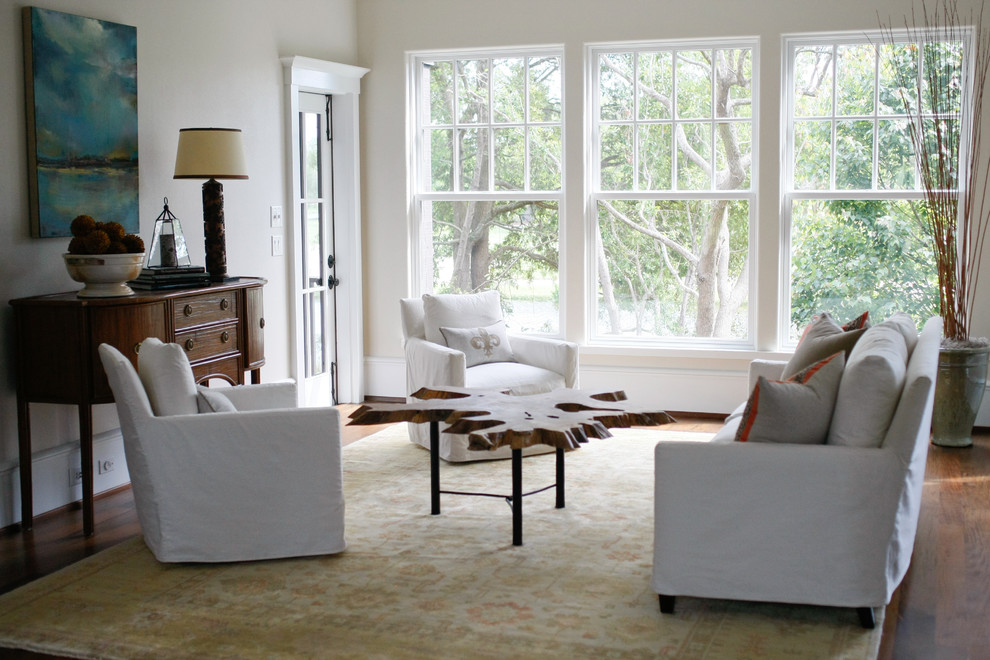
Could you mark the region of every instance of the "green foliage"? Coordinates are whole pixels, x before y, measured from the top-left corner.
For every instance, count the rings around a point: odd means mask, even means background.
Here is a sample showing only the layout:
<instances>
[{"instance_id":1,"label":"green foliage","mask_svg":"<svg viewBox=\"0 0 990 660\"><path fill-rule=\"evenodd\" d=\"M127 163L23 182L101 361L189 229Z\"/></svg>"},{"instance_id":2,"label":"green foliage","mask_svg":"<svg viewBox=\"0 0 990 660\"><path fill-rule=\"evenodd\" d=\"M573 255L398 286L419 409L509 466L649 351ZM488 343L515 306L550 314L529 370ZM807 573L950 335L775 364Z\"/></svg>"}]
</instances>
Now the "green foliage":
<instances>
[{"instance_id":1,"label":"green foliage","mask_svg":"<svg viewBox=\"0 0 990 660\"><path fill-rule=\"evenodd\" d=\"M806 200L795 203L792 214L791 297L791 337L796 338L816 313L826 310L839 319L848 320L868 310L874 319L881 320L898 311L908 312L919 323L938 312L937 277L921 204L902 201L832 201Z\"/></svg>"}]
</instances>

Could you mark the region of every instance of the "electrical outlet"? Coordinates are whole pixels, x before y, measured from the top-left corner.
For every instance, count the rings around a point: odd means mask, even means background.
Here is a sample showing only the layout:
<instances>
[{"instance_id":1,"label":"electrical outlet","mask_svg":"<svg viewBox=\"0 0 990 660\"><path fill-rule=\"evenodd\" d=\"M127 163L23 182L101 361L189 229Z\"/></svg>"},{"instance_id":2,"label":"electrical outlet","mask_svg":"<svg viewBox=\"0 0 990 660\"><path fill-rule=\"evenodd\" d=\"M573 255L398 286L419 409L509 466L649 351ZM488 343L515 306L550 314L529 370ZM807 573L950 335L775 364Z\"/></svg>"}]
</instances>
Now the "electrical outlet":
<instances>
[{"instance_id":1,"label":"electrical outlet","mask_svg":"<svg viewBox=\"0 0 990 660\"><path fill-rule=\"evenodd\" d=\"M283 255L283 237L280 235L271 235L271 250L272 256L278 257Z\"/></svg>"},{"instance_id":2,"label":"electrical outlet","mask_svg":"<svg viewBox=\"0 0 990 660\"><path fill-rule=\"evenodd\" d=\"M69 486L72 487L77 485L81 483L83 476L81 467L68 467L68 476Z\"/></svg>"},{"instance_id":3,"label":"electrical outlet","mask_svg":"<svg viewBox=\"0 0 990 660\"><path fill-rule=\"evenodd\" d=\"M98 466L98 471L101 475L109 472L114 470L114 464L113 460L107 459L99 461Z\"/></svg>"},{"instance_id":4,"label":"electrical outlet","mask_svg":"<svg viewBox=\"0 0 990 660\"><path fill-rule=\"evenodd\" d=\"M282 206L276 205L270 206L270 226L273 228L280 228L283 226L282 213Z\"/></svg>"}]
</instances>

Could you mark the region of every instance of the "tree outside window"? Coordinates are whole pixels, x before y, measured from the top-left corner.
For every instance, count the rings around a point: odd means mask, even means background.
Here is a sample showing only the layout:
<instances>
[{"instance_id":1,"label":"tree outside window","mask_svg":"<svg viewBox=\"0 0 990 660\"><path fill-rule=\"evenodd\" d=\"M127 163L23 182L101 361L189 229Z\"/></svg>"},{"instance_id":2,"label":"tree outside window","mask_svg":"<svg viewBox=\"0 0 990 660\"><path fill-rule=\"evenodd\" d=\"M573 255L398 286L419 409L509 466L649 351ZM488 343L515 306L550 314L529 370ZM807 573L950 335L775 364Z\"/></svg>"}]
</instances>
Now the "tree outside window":
<instances>
[{"instance_id":1,"label":"tree outside window","mask_svg":"<svg viewBox=\"0 0 990 660\"><path fill-rule=\"evenodd\" d=\"M508 325L515 331L559 333L559 212L563 197L562 178L563 144L562 53L552 51L448 54L416 57L417 142L416 147L418 169L416 204L420 230L421 290L442 293L463 293L498 289Z\"/></svg>"},{"instance_id":2,"label":"tree outside window","mask_svg":"<svg viewBox=\"0 0 990 660\"><path fill-rule=\"evenodd\" d=\"M595 145L593 207L596 211L596 337L654 341L686 337L741 342L749 338L750 228L754 223L753 154L755 135L753 42L600 46L590 50L595 79L592 97Z\"/></svg>"},{"instance_id":3,"label":"tree outside window","mask_svg":"<svg viewBox=\"0 0 990 660\"><path fill-rule=\"evenodd\" d=\"M963 47L957 43L908 41L879 45L879 35L874 41L822 38L788 40L787 157L788 172L783 205L789 226L790 297L785 301L789 338L794 341L815 313L827 311L844 320L869 310L874 319L882 319L897 311L909 312L918 322L938 313L937 276L910 134L909 116L904 105L917 106L915 79L924 72L926 49L938 49L943 53L936 61L950 64L944 72L948 89L962 90ZM927 121L959 124L959 106L951 113L926 112Z\"/></svg>"}]
</instances>

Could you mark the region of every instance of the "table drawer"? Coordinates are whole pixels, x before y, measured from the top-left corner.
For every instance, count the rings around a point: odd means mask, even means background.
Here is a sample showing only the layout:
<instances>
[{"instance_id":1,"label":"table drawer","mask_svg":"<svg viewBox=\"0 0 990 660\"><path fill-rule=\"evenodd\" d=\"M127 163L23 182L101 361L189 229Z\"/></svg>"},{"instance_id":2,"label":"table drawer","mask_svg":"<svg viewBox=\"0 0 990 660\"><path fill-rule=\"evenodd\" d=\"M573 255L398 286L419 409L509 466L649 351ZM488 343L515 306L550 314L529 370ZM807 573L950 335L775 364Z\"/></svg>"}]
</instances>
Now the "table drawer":
<instances>
[{"instance_id":1,"label":"table drawer","mask_svg":"<svg viewBox=\"0 0 990 660\"><path fill-rule=\"evenodd\" d=\"M238 351L239 345L238 327L236 323L212 326L181 333L176 335L176 342L185 349L187 357L191 362Z\"/></svg>"},{"instance_id":2,"label":"table drawer","mask_svg":"<svg viewBox=\"0 0 990 660\"><path fill-rule=\"evenodd\" d=\"M238 315L237 304L237 296L235 291L219 291L174 300L173 317L176 331L195 326L237 319Z\"/></svg>"},{"instance_id":3,"label":"table drawer","mask_svg":"<svg viewBox=\"0 0 990 660\"><path fill-rule=\"evenodd\" d=\"M236 384L240 383L240 376L242 373L239 356L235 355L221 359L193 365L192 367L194 378L197 383L201 383L206 380L214 378L220 378L232 384Z\"/></svg>"}]
</instances>

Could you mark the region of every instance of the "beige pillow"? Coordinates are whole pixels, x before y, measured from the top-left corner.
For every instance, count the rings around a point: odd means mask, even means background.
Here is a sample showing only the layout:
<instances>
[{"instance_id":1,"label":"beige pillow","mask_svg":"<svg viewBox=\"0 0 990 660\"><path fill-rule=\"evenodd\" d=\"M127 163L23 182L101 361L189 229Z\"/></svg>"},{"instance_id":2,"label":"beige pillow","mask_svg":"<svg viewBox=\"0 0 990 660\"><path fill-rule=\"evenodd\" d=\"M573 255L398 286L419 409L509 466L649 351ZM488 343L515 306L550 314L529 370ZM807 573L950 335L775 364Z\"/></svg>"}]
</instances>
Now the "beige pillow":
<instances>
[{"instance_id":1,"label":"beige pillow","mask_svg":"<svg viewBox=\"0 0 990 660\"><path fill-rule=\"evenodd\" d=\"M839 351L844 351L847 359L853 347L866 330L866 320L863 315L852 321L853 329L845 330L827 313L821 313L815 317L805 330L793 355L783 370L781 378L786 380L809 366L818 362Z\"/></svg>"},{"instance_id":2,"label":"beige pillow","mask_svg":"<svg viewBox=\"0 0 990 660\"><path fill-rule=\"evenodd\" d=\"M197 390L192 370L184 349L176 343L164 343L153 336L142 341L138 355L138 372L156 417L198 413Z\"/></svg>"},{"instance_id":3,"label":"beige pillow","mask_svg":"<svg viewBox=\"0 0 990 660\"><path fill-rule=\"evenodd\" d=\"M423 294L425 336L428 341L443 345L445 341L440 331L440 327L455 328L476 328L489 326L502 319L499 295L496 290L472 294Z\"/></svg>"},{"instance_id":4,"label":"beige pillow","mask_svg":"<svg viewBox=\"0 0 990 660\"><path fill-rule=\"evenodd\" d=\"M831 427L828 434L827 444L861 447L879 447L893 416L905 382L907 359L907 347L898 322L886 321L869 329L855 346L850 356L840 384Z\"/></svg>"},{"instance_id":5,"label":"beige pillow","mask_svg":"<svg viewBox=\"0 0 990 660\"><path fill-rule=\"evenodd\" d=\"M772 381L760 376L751 394L738 426L735 440L740 441L810 444L823 444L827 437L845 361L844 353L838 352L784 381Z\"/></svg>"},{"instance_id":6,"label":"beige pillow","mask_svg":"<svg viewBox=\"0 0 990 660\"><path fill-rule=\"evenodd\" d=\"M492 362L510 362L514 360L504 321L500 321L486 327L470 328L460 328L440 327L441 332L447 346L465 353L467 367Z\"/></svg>"}]
</instances>

